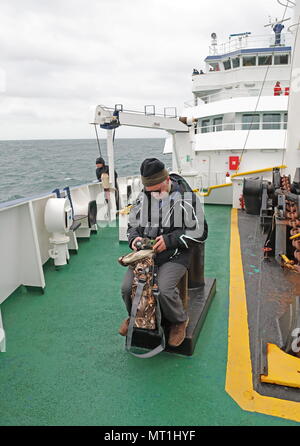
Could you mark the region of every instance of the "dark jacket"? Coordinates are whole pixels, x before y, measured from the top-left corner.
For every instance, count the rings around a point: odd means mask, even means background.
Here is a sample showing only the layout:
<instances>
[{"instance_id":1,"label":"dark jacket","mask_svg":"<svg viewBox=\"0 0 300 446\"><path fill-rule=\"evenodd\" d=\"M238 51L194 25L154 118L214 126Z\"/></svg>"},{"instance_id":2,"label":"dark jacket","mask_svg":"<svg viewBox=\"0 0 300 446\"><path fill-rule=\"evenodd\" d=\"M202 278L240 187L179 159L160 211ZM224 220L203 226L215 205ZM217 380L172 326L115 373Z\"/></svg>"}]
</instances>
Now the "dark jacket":
<instances>
[{"instance_id":1,"label":"dark jacket","mask_svg":"<svg viewBox=\"0 0 300 446\"><path fill-rule=\"evenodd\" d=\"M100 168L99 166L96 170L96 176L99 182L100 180L101 182L101 175L104 173L109 174L109 167L108 165L104 165L104 166ZM118 176L116 170L115 173L115 180L117 180Z\"/></svg>"},{"instance_id":2,"label":"dark jacket","mask_svg":"<svg viewBox=\"0 0 300 446\"><path fill-rule=\"evenodd\" d=\"M160 265L168 261L182 264L188 268L189 265L193 246L203 242L207 239L208 229L200 201L196 194L192 192L185 193L181 184L172 179L171 191L167 198L163 200L148 199L149 194L142 191L132 208L130 213L127 233L129 245L132 249L132 243L136 237L146 237L153 239L161 235L163 235L167 250L156 255L156 263Z\"/></svg>"}]
</instances>

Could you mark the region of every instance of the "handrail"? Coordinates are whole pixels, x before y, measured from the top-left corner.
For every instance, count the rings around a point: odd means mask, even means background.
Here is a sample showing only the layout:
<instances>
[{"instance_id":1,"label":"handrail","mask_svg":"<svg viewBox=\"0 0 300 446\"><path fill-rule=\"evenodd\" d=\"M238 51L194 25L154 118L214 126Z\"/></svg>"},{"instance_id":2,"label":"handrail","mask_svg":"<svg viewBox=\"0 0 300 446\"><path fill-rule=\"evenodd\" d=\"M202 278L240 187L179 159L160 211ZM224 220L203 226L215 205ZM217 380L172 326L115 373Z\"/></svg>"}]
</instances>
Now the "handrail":
<instances>
[{"instance_id":1,"label":"handrail","mask_svg":"<svg viewBox=\"0 0 300 446\"><path fill-rule=\"evenodd\" d=\"M216 189L221 188L232 186L232 183L228 183L224 184L211 186L209 187L207 192L199 192L199 190L195 190L195 192L199 194L202 197L206 197L210 195L211 191Z\"/></svg>"},{"instance_id":2,"label":"handrail","mask_svg":"<svg viewBox=\"0 0 300 446\"><path fill-rule=\"evenodd\" d=\"M225 99L234 99L240 97L246 97L246 98L259 96L261 91L259 88L253 89L247 88L249 89L243 88L244 89L237 88L239 89L230 89L227 91L222 91L209 95L201 96L197 97L198 103L199 106L199 100L203 101L205 104L219 101ZM261 96L274 96L274 88L267 87L262 90ZM278 96L285 96L285 89L290 87L290 83L285 85L281 85L282 91L284 93ZM184 104L188 105L190 101Z\"/></svg>"},{"instance_id":3,"label":"handrail","mask_svg":"<svg viewBox=\"0 0 300 446\"><path fill-rule=\"evenodd\" d=\"M223 91L204 96L198 97L197 96L198 101L200 98L203 102L208 103L213 102L224 99L230 99L238 97L243 97L244 94L247 97L249 97L249 93L256 93L250 96L258 96L260 90L258 89L252 90L244 88L243 89L237 88L239 89L231 89L227 91ZM272 94L274 94L273 89L272 90ZM270 91L271 93L271 88Z\"/></svg>"},{"instance_id":4,"label":"handrail","mask_svg":"<svg viewBox=\"0 0 300 446\"><path fill-rule=\"evenodd\" d=\"M285 165L280 165L282 166L278 166L256 170L246 172L238 173L231 175L231 178L234 178L240 176L246 175L259 173L272 171L272 170L276 168L279 169L284 169L288 167Z\"/></svg>"},{"instance_id":5,"label":"handrail","mask_svg":"<svg viewBox=\"0 0 300 446\"><path fill-rule=\"evenodd\" d=\"M171 118L178 119L176 107L164 107L164 113L157 113L155 110L155 106L154 109L154 114L152 115L149 113L148 115L146 109L143 111L136 110L124 109L118 111L129 113L147 116L149 115L154 116L158 116ZM171 108L176 110L176 115L167 115L166 113L166 109L171 109ZM111 112L113 112L115 111L115 107L102 106L102 107ZM147 106L148 105L144 106L147 107Z\"/></svg>"},{"instance_id":6,"label":"handrail","mask_svg":"<svg viewBox=\"0 0 300 446\"><path fill-rule=\"evenodd\" d=\"M251 123L235 122L223 124L212 124L208 126L197 127L198 134L202 134L218 132L222 131L251 130L286 130L287 122L285 121L277 121L273 122L255 122ZM197 122L205 120L207 118L200 118ZM254 128L258 126L260 128ZM203 131L204 128L207 131ZM211 119L210 117L206 120ZM275 127L270 127L273 126Z\"/></svg>"},{"instance_id":7,"label":"handrail","mask_svg":"<svg viewBox=\"0 0 300 446\"><path fill-rule=\"evenodd\" d=\"M255 35L241 36L222 43L216 46L209 47L209 54L217 56L229 53L236 50L247 48L251 48L270 47L271 52L275 41L273 34L265 34L263 35ZM285 45L289 46L292 42L290 34L286 32L287 33L281 33L281 45ZM280 45L276 45L276 47L280 47Z\"/></svg>"},{"instance_id":8,"label":"handrail","mask_svg":"<svg viewBox=\"0 0 300 446\"><path fill-rule=\"evenodd\" d=\"M276 168L280 169L284 169L288 166L284 165L280 165L282 166L277 166L273 167L260 169L241 173L239 173L231 175L231 179L240 176L265 172L274 171L272 170ZM211 186L209 187L207 192L200 192L199 190L195 190L193 191L197 193L202 197L208 197L212 191L216 189L221 188L232 186L233 183L228 183L224 184Z\"/></svg>"}]
</instances>

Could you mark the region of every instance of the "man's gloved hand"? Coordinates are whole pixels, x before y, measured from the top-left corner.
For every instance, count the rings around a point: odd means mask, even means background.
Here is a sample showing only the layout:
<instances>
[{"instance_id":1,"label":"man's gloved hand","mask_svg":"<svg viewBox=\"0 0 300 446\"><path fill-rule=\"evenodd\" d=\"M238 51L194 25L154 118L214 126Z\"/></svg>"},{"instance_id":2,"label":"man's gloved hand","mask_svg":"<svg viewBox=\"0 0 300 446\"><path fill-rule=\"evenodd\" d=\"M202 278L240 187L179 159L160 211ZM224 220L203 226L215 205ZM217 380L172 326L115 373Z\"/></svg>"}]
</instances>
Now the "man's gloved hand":
<instances>
[{"instance_id":1,"label":"man's gloved hand","mask_svg":"<svg viewBox=\"0 0 300 446\"><path fill-rule=\"evenodd\" d=\"M155 239L156 240L156 244L153 246L153 250L157 252L158 253L160 253L166 250L167 249L166 246L163 236L160 236Z\"/></svg>"},{"instance_id":2,"label":"man's gloved hand","mask_svg":"<svg viewBox=\"0 0 300 446\"><path fill-rule=\"evenodd\" d=\"M132 243L132 248L135 252L136 251L138 250L136 246L135 247L136 242L141 241L144 239L141 237L136 237Z\"/></svg>"}]
</instances>

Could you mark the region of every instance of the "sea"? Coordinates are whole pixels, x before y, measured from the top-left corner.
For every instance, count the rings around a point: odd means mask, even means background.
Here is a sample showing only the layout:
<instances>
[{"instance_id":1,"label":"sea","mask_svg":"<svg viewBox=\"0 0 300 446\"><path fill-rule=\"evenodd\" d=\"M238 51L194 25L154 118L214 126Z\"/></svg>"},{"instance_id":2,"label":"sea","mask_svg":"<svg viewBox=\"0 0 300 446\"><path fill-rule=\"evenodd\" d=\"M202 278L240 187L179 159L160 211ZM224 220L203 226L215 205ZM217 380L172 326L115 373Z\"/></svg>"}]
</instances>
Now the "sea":
<instances>
[{"instance_id":1,"label":"sea","mask_svg":"<svg viewBox=\"0 0 300 446\"><path fill-rule=\"evenodd\" d=\"M67 186L74 186L92 182L96 179L95 172L95 159L101 155L107 163L107 153L106 140L100 140L100 149L96 140L88 139L77 139L75 140L32 140L0 141L0 203L17 199L30 197L44 193L48 193L58 188L62 189ZM164 139L153 138L149 139L131 139L115 139L114 143L115 163L115 168L119 176L138 175L140 166L144 159L153 157L161 159L168 169L172 166L170 154L163 155Z\"/></svg>"}]
</instances>

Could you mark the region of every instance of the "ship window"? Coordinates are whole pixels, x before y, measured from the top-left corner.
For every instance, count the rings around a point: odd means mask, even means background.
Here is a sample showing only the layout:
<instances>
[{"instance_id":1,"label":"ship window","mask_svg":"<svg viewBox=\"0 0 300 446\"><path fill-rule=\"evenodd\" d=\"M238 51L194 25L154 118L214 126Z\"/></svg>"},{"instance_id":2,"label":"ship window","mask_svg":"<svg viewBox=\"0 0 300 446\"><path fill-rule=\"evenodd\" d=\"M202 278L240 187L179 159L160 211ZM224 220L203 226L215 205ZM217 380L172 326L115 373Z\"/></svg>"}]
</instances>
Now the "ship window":
<instances>
[{"instance_id":1,"label":"ship window","mask_svg":"<svg viewBox=\"0 0 300 446\"><path fill-rule=\"evenodd\" d=\"M243 57L243 66L255 66L256 64L256 56L247 56Z\"/></svg>"},{"instance_id":2,"label":"ship window","mask_svg":"<svg viewBox=\"0 0 300 446\"><path fill-rule=\"evenodd\" d=\"M210 127L210 120L208 119L204 120L202 120L201 123L201 133L208 133L210 130L209 125Z\"/></svg>"},{"instance_id":3,"label":"ship window","mask_svg":"<svg viewBox=\"0 0 300 446\"><path fill-rule=\"evenodd\" d=\"M210 73L212 71L220 71L219 63L210 63L209 65L209 69Z\"/></svg>"},{"instance_id":4,"label":"ship window","mask_svg":"<svg viewBox=\"0 0 300 446\"><path fill-rule=\"evenodd\" d=\"M286 113L284 113L284 129L288 129L287 128L288 114Z\"/></svg>"},{"instance_id":5,"label":"ship window","mask_svg":"<svg viewBox=\"0 0 300 446\"><path fill-rule=\"evenodd\" d=\"M237 68L240 67L240 58L238 57L234 58L232 60L232 66L233 68Z\"/></svg>"},{"instance_id":6,"label":"ship window","mask_svg":"<svg viewBox=\"0 0 300 446\"><path fill-rule=\"evenodd\" d=\"M222 131L222 127L223 119L222 117L217 117L219 118L214 118L213 121L213 131Z\"/></svg>"},{"instance_id":7,"label":"ship window","mask_svg":"<svg viewBox=\"0 0 300 446\"><path fill-rule=\"evenodd\" d=\"M275 55L274 58L274 64L278 65L281 64L288 64L289 60L289 55L287 54L283 54L285 55Z\"/></svg>"},{"instance_id":8,"label":"ship window","mask_svg":"<svg viewBox=\"0 0 300 446\"><path fill-rule=\"evenodd\" d=\"M226 70L232 69L231 68L231 60L229 59L223 62L224 68Z\"/></svg>"},{"instance_id":9,"label":"ship window","mask_svg":"<svg viewBox=\"0 0 300 446\"><path fill-rule=\"evenodd\" d=\"M263 129L280 129L280 127L281 115L278 113L269 113L267 114L263 114Z\"/></svg>"},{"instance_id":10,"label":"ship window","mask_svg":"<svg viewBox=\"0 0 300 446\"><path fill-rule=\"evenodd\" d=\"M242 130L258 130L259 128L260 119L260 115L258 114L246 114L242 115Z\"/></svg>"},{"instance_id":11,"label":"ship window","mask_svg":"<svg viewBox=\"0 0 300 446\"><path fill-rule=\"evenodd\" d=\"M263 65L272 65L272 55L267 55L263 56L259 56L258 59L258 65L262 66Z\"/></svg>"}]
</instances>

